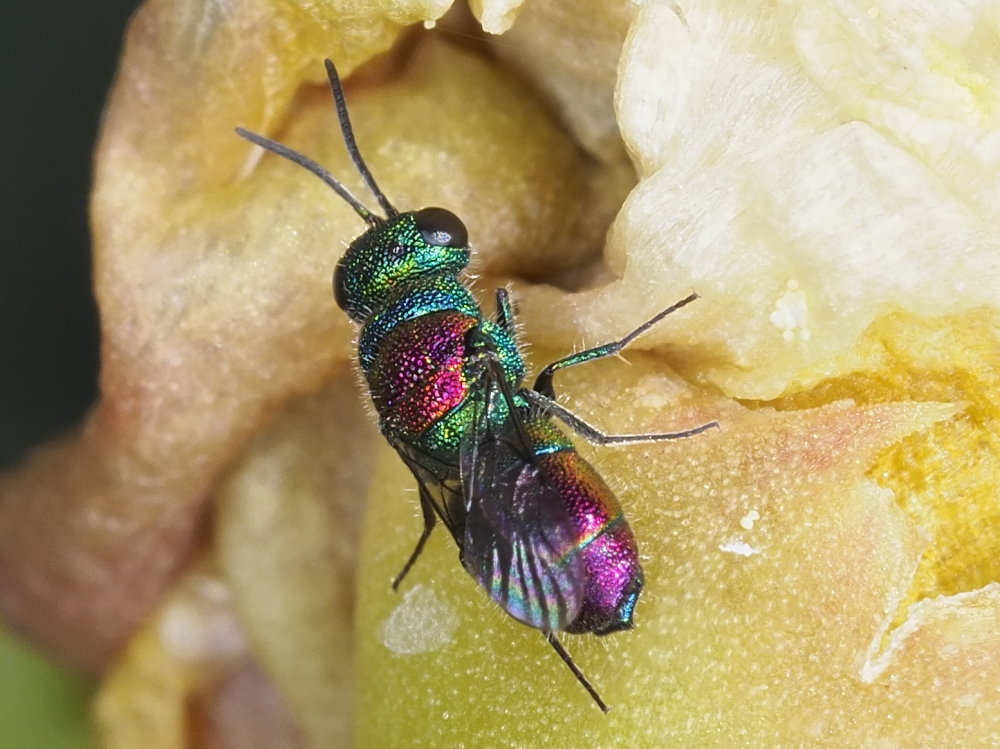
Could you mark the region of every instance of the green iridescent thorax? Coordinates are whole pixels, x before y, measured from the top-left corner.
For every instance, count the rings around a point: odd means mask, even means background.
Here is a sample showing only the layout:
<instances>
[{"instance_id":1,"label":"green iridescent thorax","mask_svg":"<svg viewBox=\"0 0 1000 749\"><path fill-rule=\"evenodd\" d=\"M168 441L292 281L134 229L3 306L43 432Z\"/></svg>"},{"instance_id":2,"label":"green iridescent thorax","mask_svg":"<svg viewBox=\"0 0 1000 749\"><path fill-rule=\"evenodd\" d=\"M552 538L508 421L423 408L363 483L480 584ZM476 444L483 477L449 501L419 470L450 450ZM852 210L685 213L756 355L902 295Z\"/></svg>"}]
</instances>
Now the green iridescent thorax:
<instances>
[{"instance_id":1,"label":"green iridescent thorax","mask_svg":"<svg viewBox=\"0 0 1000 749\"><path fill-rule=\"evenodd\" d=\"M454 311L476 320L482 318L478 303L465 286L454 275L439 274L417 279L409 283L393 289L385 294L381 304L369 313L365 321L358 341L359 361L363 371L367 373L374 358L378 353L386 336L404 322L439 312Z\"/></svg>"},{"instance_id":2,"label":"green iridescent thorax","mask_svg":"<svg viewBox=\"0 0 1000 749\"><path fill-rule=\"evenodd\" d=\"M364 323L373 311L382 308L394 292L422 278L437 275L456 275L467 266L470 253L468 247L449 247L429 244L420 233L413 212L407 212L386 219L354 240L338 264L334 277L334 290L337 301L354 321Z\"/></svg>"}]
</instances>

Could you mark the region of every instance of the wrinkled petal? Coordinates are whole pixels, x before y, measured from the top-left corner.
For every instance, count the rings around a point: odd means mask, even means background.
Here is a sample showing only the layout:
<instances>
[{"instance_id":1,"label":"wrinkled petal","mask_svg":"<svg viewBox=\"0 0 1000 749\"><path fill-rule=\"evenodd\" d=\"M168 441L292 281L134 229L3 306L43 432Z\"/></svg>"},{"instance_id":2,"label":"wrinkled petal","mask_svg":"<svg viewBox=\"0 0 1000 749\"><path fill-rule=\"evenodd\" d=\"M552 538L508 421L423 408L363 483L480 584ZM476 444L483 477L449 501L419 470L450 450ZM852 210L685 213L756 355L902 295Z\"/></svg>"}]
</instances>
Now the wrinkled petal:
<instances>
[{"instance_id":1,"label":"wrinkled petal","mask_svg":"<svg viewBox=\"0 0 1000 749\"><path fill-rule=\"evenodd\" d=\"M373 466L376 432L357 394L354 374L346 370L320 395L300 400L254 441L218 493L216 531L218 564L233 590L235 603L261 662L279 686L312 747L349 745L354 689L354 634L355 573L367 485Z\"/></svg>"},{"instance_id":2,"label":"wrinkled petal","mask_svg":"<svg viewBox=\"0 0 1000 749\"><path fill-rule=\"evenodd\" d=\"M708 379L735 397L769 399L804 383L802 373L849 349L879 316L898 307L924 316L1000 307L1000 224L996 220L997 169L993 151L1000 140L1000 120L994 103L1000 92L983 40L1000 28L994 2L969 5L962 19L937 25L929 19L948 14L941 6L896 12L876 4L795 3L782 8L733 6L708 2L685 5L682 16L671 3L645 3L632 24L622 57L617 102L623 135L642 177L614 223L605 259L620 280L573 299L571 315L539 315L542 335L565 335L578 323L594 341L614 338L620 319L644 319L694 288L705 298L678 329L663 327L636 344L643 347L669 344L700 350L684 371ZM930 130L914 128L908 140L898 134L904 127L882 111L891 104L936 113L942 121ZM842 84L851 75L877 75L865 62L875 56L909 81ZM555 305L554 291L536 288L523 303L527 315ZM934 140L941 150L932 155L912 140L917 135ZM831 16L855 32L830 38ZM922 69L936 83L924 101ZM916 54L923 68L906 72L902 67ZM949 106L964 91L966 107ZM821 35L826 44L816 45L808 34ZM879 117L864 119L877 103ZM950 66L940 55L951 50ZM875 21L862 11L871 6Z\"/></svg>"},{"instance_id":3,"label":"wrinkled petal","mask_svg":"<svg viewBox=\"0 0 1000 749\"><path fill-rule=\"evenodd\" d=\"M100 746L110 749L141 746L168 749L191 745L221 747L303 747L302 738L282 699L249 653L243 631L233 612L231 592L204 562L199 564L169 592L162 604L119 655L106 674L95 707L95 720Z\"/></svg>"},{"instance_id":4,"label":"wrinkled petal","mask_svg":"<svg viewBox=\"0 0 1000 749\"><path fill-rule=\"evenodd\" d=\"M219 15L200 3L149 2L131 21L117 84L108 102L96 162L92 209L95 287L102 323L101 399L80 433L39 452L0 484L0 605L6 620L76 665L99 667L146 615L192 549L210 487L221 469L237 455L251 432L290 395L315 389L334 363L347 357L348 327L332 308L326 279L337 249L324 245L324 264L310 263L308 247L291 249L269 233L268 214L247 204L246 184L235 179L250 151L231 131L236 124L273 128L295 96L305 67L315 79L335 37L352 53L341 58L346 72L391 44L403 24L444 9L398 8L352 25L353 33L329 34L340 25L332 8L236 4ZM329 212L342 218L338 239L355 230L344 213Z\"/></svg>"}]
</instances>

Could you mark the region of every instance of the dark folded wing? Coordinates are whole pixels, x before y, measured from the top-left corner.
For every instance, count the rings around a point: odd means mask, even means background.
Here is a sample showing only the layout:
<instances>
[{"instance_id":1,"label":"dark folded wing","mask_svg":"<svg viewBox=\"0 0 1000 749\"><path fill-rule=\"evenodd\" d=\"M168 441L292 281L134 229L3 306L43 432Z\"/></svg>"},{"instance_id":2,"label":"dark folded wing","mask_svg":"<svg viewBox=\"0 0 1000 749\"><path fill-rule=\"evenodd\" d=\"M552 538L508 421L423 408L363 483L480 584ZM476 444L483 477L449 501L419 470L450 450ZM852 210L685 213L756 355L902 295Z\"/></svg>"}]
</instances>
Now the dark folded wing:
<instances>
[{"instance_id":1,"label":"dark folded wing","mask_svg":"<svg viewBox=\"0 0 1000 749\"><path fill-rule=\"evenodd\" d=\"M465 507L461 484L458 478L458 467L446 465L409 444L392 441L391 443L416 479L421 496L434 508L436 516L440 519L460 547L463 543Z\"/></svg>"},{"instance_id":2,"label":"dark folded wing","mask_svg":"<svg viewBox=\"0 0 1000 749\"><path fill-rule=\"evenodd\" d=\"M472 428L462 447L460 458L461 483L466 512L462 557L465 568L510 615L527 625L546 631L560 630L575 619L582 605L585 577L574 528L563 500L537 458L523 428L513 420L521 418L516 410L512 413L493 373L488 370L476 391L477 407Z\"/></svg>"}]
</instances>

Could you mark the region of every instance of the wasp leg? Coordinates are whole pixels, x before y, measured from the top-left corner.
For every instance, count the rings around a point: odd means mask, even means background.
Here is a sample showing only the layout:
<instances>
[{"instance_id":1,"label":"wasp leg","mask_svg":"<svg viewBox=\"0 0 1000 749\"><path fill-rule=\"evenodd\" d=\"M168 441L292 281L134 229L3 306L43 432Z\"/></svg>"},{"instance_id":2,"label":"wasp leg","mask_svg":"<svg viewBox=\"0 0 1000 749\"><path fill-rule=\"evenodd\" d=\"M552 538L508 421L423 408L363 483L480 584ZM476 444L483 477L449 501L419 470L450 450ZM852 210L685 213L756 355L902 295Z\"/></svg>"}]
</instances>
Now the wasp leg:
<instances>
[{"instance_id":1,"label":"wasp leg","mask_svg":"<svg viewBox=\"0 0 1000 749\"><path fill-rule=\"evenodd\" d=\"M687 430L667 433L648 433L617 435L605 434L547 396L533 390L522 390L521 395L534 405L563 422L587 441L597 445L612 445L630 443L653 442L681 439L693 436L713 428L720 428L715 420Z\"/></svg>"},{"instance_id":2,"label":"wasp leg","mask_svg":"<svg viewBox=\"0 0 1000 749\"><path fill-rule=\"evenodd\" d=\"M547 365L537 377L533 386L533 390L550 399L555 399L553 380L554 373L559 370L617 354L636 338L650 329L671 313L699 298L697 293L692 292L690 295L663 310L630 332L621 339L566 356Z\"/></svg>"},{"instance_id":3,"label":"wasp leg","mask_svg":"<svg viewBox=\"0 0 1000 749\"><path fill-rule=\"evenodd\" d=\"M392 582L392 589L395 591L414 564L422 551L427 540L436 523L436 517L433 505L424 488L420 486L419 492L420 496L420 503L423 515L424 527L413 551L399 573Z\"/></svg>"},{"instance_id":4,"label":"wasp leg","mask_svg":"<svg viewBox=\"0 0 1000 749\"><path fill-rule=\"evenodd\" d=\"M496 298L496 307L495 322L502 328L509 333L513 333L514 319L515 315L509 292L506 288L498 288L495 290Z\"/></svg>"},{"instance_id":5,"label":"wasp leg","mask_svg":"<svg viewBox=\"0 0 1000 749\"><path fill-rule=\"evenodd\" d=\"M610 709L602 699L599 694L572 659L568 652L564 649L562 645L552 632L544 632L543 635L559 656L572 672L578 681L586 690L600 709L606 714Z\"/></svg>"},{"instance_id":6,"label":"wasp leg","mask_svg":"<svg viewBox=\"0 0 1000 749\"><path fill-rule=\"evenodd\" d=\"M469 334L467 343L469 347L468 354L480 357L484 367L490 371L490 381L495 384L503 397L520 444L530 451L531 442L521 418L518 414L518 409L513 389L507 379L502 363L493 347L492 340L477 329L472 329ZM502 299L509 301L505 289L497 289L497 300L499 305ZM509 314L510 308L508 303L506 310ZM501 310L498 306L498 316Z\"/></svg>"}]
</instances>

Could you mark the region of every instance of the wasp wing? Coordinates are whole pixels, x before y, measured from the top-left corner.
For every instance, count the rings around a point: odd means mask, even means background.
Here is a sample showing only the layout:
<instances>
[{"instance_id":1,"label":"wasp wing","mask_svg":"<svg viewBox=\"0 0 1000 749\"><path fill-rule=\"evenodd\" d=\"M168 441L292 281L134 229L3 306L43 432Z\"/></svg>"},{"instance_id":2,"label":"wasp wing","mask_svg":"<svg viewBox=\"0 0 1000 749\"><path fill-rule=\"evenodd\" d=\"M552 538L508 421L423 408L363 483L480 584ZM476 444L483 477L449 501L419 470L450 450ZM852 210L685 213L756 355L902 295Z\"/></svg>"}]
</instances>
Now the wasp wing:
<instances>
[{"instance_id":1,"label":"wasp wing","mask_svg":"<svg viewBox=\"0 0 1000 749\"><path fill-rule=\"evenodd\" d=\"M461 488L465 504L465 528L461 545L463 565L499 605L517 620L543 631L561 630L576 618L582 605L585 590L585 571L578 550L578 537L562 496L547 475L543 461L536 454L523 420L527 407L517 407L499 366L487 367L474 393L475 411L471 429L460 451Z\"/></svg>"},{"instance_id":2,"label":"wasp wing","mask_svg":"<svg viewBox=\"0 0 1000 749\"><path fill-rule=\"evenodd\" d=\"M443 523L460 547L463 539L464 519L465 512L458 466L446 464L412 445L396 441L390 441L417 481L422 500L430 504L436 515Z\"/></svg>"}]
</instances>

